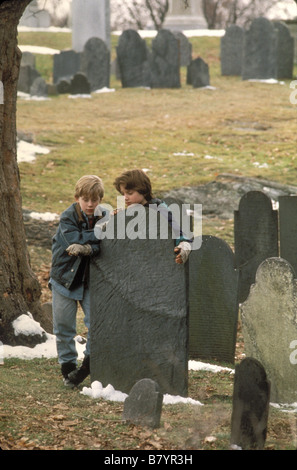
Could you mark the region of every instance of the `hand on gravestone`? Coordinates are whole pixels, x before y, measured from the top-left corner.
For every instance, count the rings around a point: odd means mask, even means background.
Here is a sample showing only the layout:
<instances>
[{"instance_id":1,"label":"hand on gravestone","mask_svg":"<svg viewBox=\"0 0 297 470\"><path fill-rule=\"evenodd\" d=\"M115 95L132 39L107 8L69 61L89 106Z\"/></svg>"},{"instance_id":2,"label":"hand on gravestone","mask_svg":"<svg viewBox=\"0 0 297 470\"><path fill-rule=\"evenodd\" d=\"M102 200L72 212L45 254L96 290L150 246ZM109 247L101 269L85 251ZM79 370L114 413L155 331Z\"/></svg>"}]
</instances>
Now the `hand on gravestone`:
<instances>
[{"instance_id":1,"label":"hand on gravestone","mask_svg":"<svg viewBox=\"0 0 297 470\"><path fill-rule=\"evenodd\" d=\"M174 251L176 254L175 262L178 264L182 264L186 262L187 261L191 251L191 245L189 242L183 241L184 242L180 242L178 246L174 248Z\"/></svg>"},{"instance_id":2,"label":"hand on gravestone","mask_svg":"<svg viewBox=\"0 0 297 470\"><path fill-rule=\"evenodd\" d=\"M89 245L71 244L66 250L70 256L77 256L81 255L83 256L87 256L91 254L92 250L91 246Z\"/></svg>"}]
</instances>

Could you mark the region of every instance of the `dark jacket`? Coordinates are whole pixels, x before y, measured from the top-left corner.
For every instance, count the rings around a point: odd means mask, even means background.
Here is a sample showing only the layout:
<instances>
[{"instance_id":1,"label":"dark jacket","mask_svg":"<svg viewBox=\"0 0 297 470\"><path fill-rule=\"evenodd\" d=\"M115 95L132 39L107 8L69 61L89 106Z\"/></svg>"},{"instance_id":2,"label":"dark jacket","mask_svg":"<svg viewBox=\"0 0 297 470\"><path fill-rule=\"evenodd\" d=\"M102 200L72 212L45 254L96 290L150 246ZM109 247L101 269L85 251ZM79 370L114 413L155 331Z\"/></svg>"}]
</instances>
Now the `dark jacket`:
<instances>
[{"instance_id":1,"label":"dark jacket","mask_svg":"<svg viewBox=\"0 0 297 470\"><path fill-rule=\"evenodd\" d=\"M100 250L99 241L95 235L93 229L88 229L88 220L84 213L82 212L78 203L74 203L61 214L60 221L57 231L53 238L52 247L52 264L50 277L61 285L70 290L78 286L83 282L86 283L88 278L89 262L90 257L98 255ZM75 243L83 245L88 244L92 246L92 252L90 256L70 256L66 250L70 245ZM101 217L95 217L94 224L107 213L103 209Z\"/></svg>"}]
</instances>

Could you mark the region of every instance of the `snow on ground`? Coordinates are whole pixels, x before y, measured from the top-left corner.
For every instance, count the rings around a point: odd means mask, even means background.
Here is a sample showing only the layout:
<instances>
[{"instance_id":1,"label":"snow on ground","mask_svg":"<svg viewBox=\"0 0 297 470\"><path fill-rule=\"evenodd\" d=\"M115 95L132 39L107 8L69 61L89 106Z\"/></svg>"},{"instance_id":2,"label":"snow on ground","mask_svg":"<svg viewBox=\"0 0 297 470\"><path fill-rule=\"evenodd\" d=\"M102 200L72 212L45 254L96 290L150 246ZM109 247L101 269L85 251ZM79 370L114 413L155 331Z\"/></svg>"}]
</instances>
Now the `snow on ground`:
<instances>
[{"instance_id":1,"label":"snow on ground","mask_svg":"<svg viewBox=\"0 0 297 470\"><path fill-rule=\"evenodd\" d=\"M17 143L17 159L18 163L23 162L27 162L31 163L31 162L35 161L37 153L38 154L47 154L51 151L45 147L28 142L21 140Z\"/></svg>"},{"instance_id":2,"label":"snow on ground","mask_svg":"<svg viewBox=\"0 0 297 470\"><path fill-rule=\"evenodd\" d=\"M46 335L46 342L37 345L33 348L22 346L14 346L0 345L0 365L3 365L5 359L12 358L18 358L24 360L28 360L36 358L53 358L57 357L55 336L47 333L41 328L40 324L33 319L32 315L28 311L28 315L24 314L17 318L13 323L14 330L16 335L23 334L28 335L33 334ZM81 393L92 398L102 398L106 400L117 401L124 401L127 396L125 393L115 390L111 384L104 388L99 381L94 381L89 388L84 386ZM234 373L234 369L204 363L196 361L188 361L189 370L203 370L210 371L215 373L221 371L229 371L230 374ZM163 404L168 404L185 403L197 405L202 405L202 403L191 398L187 398L165 394L163 400ZM79 360L83 360L83 354L85 347L83 338L77 335L76 340L76 346Z\"/></svg>"}]
</instances>

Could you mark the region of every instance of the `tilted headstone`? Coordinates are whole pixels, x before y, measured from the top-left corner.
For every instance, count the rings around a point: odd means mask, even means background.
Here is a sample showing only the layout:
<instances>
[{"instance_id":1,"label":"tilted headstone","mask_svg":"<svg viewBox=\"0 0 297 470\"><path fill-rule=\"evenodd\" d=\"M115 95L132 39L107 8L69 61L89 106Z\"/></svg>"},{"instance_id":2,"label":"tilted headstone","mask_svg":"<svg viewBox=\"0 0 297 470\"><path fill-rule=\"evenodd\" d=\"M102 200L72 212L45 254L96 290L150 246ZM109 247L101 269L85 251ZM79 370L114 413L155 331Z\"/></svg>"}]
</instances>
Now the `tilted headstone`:
<instances>
[{"instance_id":1,"label":"tilted headstone","mask_svg":"<svg viewBox=\"0 0 297 470\"><path fill-rule=\"evenodd\" d=\"M129 396L125 399L122 419L133 423L137 425L147 426L152 428L156 428L160 426L163 398L163 394L159 392L159 387L157 383L150 379L142 379L135 384L130 391Z\"/></svg>"},{"instance_id":2,"label":"tilted headstone","mask_svg":"<svg viewBox=\"0 0 297 470\"><path fill-rule=\"evenodd\" d=\"M70 80L80 69L80 53L78 53L73 50L64 50L58 54L54 54L53 59L53 81L55 85L62 79L66 79Z\"/></svg>"},{"instance_id":3,"label":"tilted headstone","mask_svg":"<svg viewBox=\"0 0 297 470\"><path fill-rule=\"evenodd\" d=\"M175 244L169 232L168 237L164 232L164 224L167 231L169 225L163 216L158 217L159 223L155 225L156 210L143 208L133 218L133 210L139 210L137 206L126 211L122 210L108 222L107 230L111 229L100 243L100 256L92 261L90 269L91 289L91 325L90 329L91 343L91 381L99 380L104 386L111 384L121 392L129 393L134 383L143 378L149 378L157 382L160 388L160 392L183 396L187 396L188 358L188 321L187 298L187 264L179 265L175 263L174 248Z\"/></svg>"},{"instance_id":4,"label":"tilted headstone","mask_svg":"<svg viewBox=\"0 0 297 470\"><path fill-rule=\"evenodd\" d=\"M269 410L270 384L267 378L265 370L260 362L255 359L247 357L240 364L235 367L235 371L233 397L233 404L231 422L231 445L235 445L240 447L244 450L260 450L264 448L267 434L267 427Z\"/></svg>"},{"instance_id":5,"label":"tilted headstone","mask_svg":"<svg viewBox=\"0 0 297 470\"><path fill-rule=\"evenodd\" d=\"M234 255L228 244L219 238L211 236L202 236L202 244L200 250L193 250L189 258L189 357L205 359L214 359L234 363L238 313L237 289L238 285L238 274L234 268Z\"/></svg>"},{"instance_id":6,"label":"tilted headstone","mask_svg":"<svg viewBox=\"0 0 297 470\"><path fill-rule=\"evenodd\" d=\"M297 324L296 320L297 302L297 284L294 271L290 264L281 258L269 258L262 262L257 271L255 283L252 287L248 298L241 307L242 328L246 355L259 360L265 369L271 384L271 401L279 403L292 403L297 401L297 363L296 359L297 345Z\"/></svg>"},{"instance_id":7,"label":"tilted headstone","mask_svg":"<svg viewBox=\"0 0 297 470\"><path fill-rule=\"evenodd\" d=\"M278 215L276 210L273 210L270 198L260 191L250 191L241 198L238 211L234 211L234 236L235 258L235 264L240 273L239 280L239 302L243 302L247 297L251 286L254 282L257 269L261 262L267 258L271 257L278 256Z\"/></svg>"},{"instance_id":8,"label":"tilted headstone","mask_svg":"<svg viewBox=\"0 0 297 470\"><path fill-rule=\"evenodd\" d=\"M245 32L244 37L243 53L242 74L242 79L268 79L277 77L277 38L278 34L272 23L268 19L260 17L255 19L251 24L250 29Z\"/></svg>"},{"instance_id":9,"label":"tilted headstone","mask_svg":"<svg viewBox=\"0 0 297 470\"><path fill-rule=\"evenodd\" d=\"M148 56L148 60L145 65L145 80L146 86L150 86L152 88L180 88L181 84L180 79L179 52L178 41L171 31L164 29L159 31L157 35L152 42L152 50Z\"/></svg>"},{"instance_id":10,"label":"tilted headstone","mask_svg":"<svg viewBox=\"0 0 297 470\"><path fill-rule=\"evenodd\" d=\"M180 66L187 66L191 63L192 57L192 45L188 39L185 35L185 34L180 31L172 31L174 35L178 41L179 55L179 62Z\"/></svg>"},{"instance_id":11,"label":"tilted headstone","mask_svg":"<svg viewBox=\"0 0 297 470\"><path fill-rule=\"evenodd\" d=\"M233 24L226 29L225 35L221 38L220 47L221 70L221 74L227 76L241 76L242 69L242 65L243 43L244 32L243 28L237 25Z\"/></svg>"},{"instance_id":12,"label":"tilted headstone","mask_svg":"<svg viewBox=\"0 0 297 470\"><path fill-rule=\"evenodd\" d=\"M103 40L99 38L93 37L88 40L81 55L81 72L85 73L86 76L90 84L91 91L93 91L106 87L108 88L110 83L110 52Z\"/></svg>"},{"instance_id":13,"label":"tilted headstone","mask_svg":"<svg viewBox=\"0 0 297 470\"><path fill-rule=\"evenodd\" d=\"M286 24L282 22L273 22L274 27L278 30L277 53L277 78L282 79L291 79L293 75L294 55L294 38L291 36L290 31Z\"/></svg>"},{"instance_id":14,"label":"tilted headstone","mask_svg":"<svg viewBox=\"0 0 297 470\"><path fill-rule=\"evenodd\" d=\"M193 86L195 88L210 86L209 68L207 63L201 58L197 57L199 58L193 59L187 69L187 84L189 84Z\"/></svg>"},{"instance_id":15,"label":"tilted headstone","mask_svg":"<svg viewBox=\"0 0 297 470\"><path fill-rule=\"evenodd\" d=\"M296 274L297 272L297 251L296 247L297 233L297 196L280 196L278 200L279 202L279 232L280 256L289 262L293 268Z\"/></svg>"},{"instance_id":16,"label":"tilted headstone","mask_svg":"<svg viewBox=\"0 0 297 470\"><path fill-rule=\"evenodd\" d=\"M117 64L119 68L119 74L123 87L136 87L145 85L143 72L144 64L147 59L148 52L145 40L141 38L137 31L129 29L124 31L121 35L116 49L117 55Z\"/></svg>"}]
</instances>

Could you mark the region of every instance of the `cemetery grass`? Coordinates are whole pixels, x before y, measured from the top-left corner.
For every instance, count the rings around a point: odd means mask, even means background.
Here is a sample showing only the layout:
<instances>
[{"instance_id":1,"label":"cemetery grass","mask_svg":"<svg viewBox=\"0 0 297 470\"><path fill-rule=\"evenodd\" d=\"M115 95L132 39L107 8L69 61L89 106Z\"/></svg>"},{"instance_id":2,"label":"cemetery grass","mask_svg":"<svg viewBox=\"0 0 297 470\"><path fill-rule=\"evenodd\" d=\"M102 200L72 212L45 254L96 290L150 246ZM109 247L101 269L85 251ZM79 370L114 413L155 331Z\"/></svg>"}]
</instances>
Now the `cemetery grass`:
<instances>
[{"instance_id":1,"label":"cemetery grass","mask_svg":"<svg viewBox=\"0 0 297 470\"><path fill-rule=\"evenodd\" d=\"M289 101L291 91L288 80L284 85L244 82L239 77L220 77L219 38L191 38L194 56L201 55L209 64L212 90L193 89L185 83L185 69L182 70L182 89L175 90L122 89L119 82L113 77L111 83L114 93L92 95L92 99L70 99L66 96L52 96L49 101L32 102L19 99L17 105L17 129L32 135L34 142L50 149L50 154L37 156L35 163L19 163L23 207L40 212L60 212L73 202L73 185L82 174L91 173L99 174L105 182L105 202L116 206L116 194L112 184L114 179L122 170L134 167L148 168L155 194L160 196L167 190L184 186L196 186L212 181L221 173L225 173L269 179L286 184L296 184L295 147L296 108ZM183 405L163 406L161 425L157 430L144 429L121 421L123 404L93 399L63 388L56 359L39 359L27 361L8 359L0 367L1 392L0 415L0 447L4 449L113 449L145 450L180 449L220 450L229 448L233 385L233 375L228 372L189 372L189 396L202 402L203 406ZM266 449L296 449L296 416L270 408ZM51 300L47 285L51 252L34 245L28 247L33 268L42 286L42 301ZM71 46L66 33L53 37L48 33L20 33L18 43L40 45L62 49ZM219 236L233 246L233 221L214 218L203 218L203 233ZM38 57L37 66L46 78L50 81L52 56ZM236 362L241 360L244 349L239 326ZM80 312L77 332L85 334ZM113 36L113 57L116 40ZM90 385L87 379L84 385Z\"/></svg>"}]
</instances>

